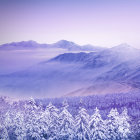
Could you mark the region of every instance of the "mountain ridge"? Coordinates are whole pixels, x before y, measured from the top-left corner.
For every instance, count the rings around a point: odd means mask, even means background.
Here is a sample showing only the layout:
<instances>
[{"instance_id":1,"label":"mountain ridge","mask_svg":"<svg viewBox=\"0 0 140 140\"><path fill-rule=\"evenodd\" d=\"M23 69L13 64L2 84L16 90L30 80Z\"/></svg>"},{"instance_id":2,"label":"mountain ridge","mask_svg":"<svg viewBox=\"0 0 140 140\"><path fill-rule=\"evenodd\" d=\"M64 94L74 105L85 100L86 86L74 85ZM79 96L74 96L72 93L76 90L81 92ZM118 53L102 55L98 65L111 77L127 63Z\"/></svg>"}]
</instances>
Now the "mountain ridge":
<instances>
[{"instance_id":1,"label":"mountain ridge","mask_svg":"<svg viewBox=\"0 0 140 140\"><path fill-rule=\"evenodd\" d=\"M58 97L66 95L69 96L81 95L82 96L96 94L102 94L114 92L128 92L140 90L140 60L140 55L139 51L135 50L136 49L131 48L135 54L139 54L137 57L133 58L133 56L128 56L129 53L125 51L130 46L121 46L113 48L108 48L104 50L95 52L83 52L71 53L73 52L61 54L51 59L46 61L42 61L42 62L25 70L5 75L0 75L0 92L7 93L11 94L28 96L28 94L32 96ZM120 47L125 49L120 51Z\"/></svg>"},{"instance_id":2,"label":"mountain ridge","mask_svg":"<svg viewBox=\"0 0 140 140\"><path fill-rule=\"evenodd\" d=\"M42 49L51 48L56 48L67 49L69 51L99 51L104 49L105 48L96 46L88 45L79 45L73 42L65 40L61 40L56 42L57 43L48 44L42 43L44 44L40 43L35 42L37 41L30 40L29 41L25 41L17 42L8 43L0 45L0 50L7 50L18 49L16 50L21 49L31 49L44 48Z\"/></svg>"}]
</instances>

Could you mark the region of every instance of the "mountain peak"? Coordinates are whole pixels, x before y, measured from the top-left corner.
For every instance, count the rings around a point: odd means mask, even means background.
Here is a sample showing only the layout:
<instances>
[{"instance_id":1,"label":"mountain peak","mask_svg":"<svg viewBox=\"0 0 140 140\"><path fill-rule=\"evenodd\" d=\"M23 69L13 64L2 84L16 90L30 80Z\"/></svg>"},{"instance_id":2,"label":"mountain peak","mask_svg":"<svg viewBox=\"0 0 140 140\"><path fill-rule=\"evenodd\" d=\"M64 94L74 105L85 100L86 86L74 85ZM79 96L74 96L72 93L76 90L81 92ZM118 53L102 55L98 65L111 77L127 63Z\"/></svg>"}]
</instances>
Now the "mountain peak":
<instances>
[{"instance_id":1,"label":"mountain peak","mask_svg":"<svg viewBox=\"0 0 140 140\"><path fill-rule=\"evenodd\" d=\"M26 41L14 42L1 45L0 44L0 49L3 50L15 50L26 49L30 49L39 48L41 44L38 43L32 40L28 40L30 41Z\"/></svg>"},{"instance_id":2,"label":"mountain peak","mask_svg":"<svg viewBox=\"0 0 140 140\"><path fill-rule=\"evenodd\" d=\"M108 50L113 53L113 54L118 56L124 60L128 60L133 59L140 58L140 50L131 46L126 43L122 43L124 44L121 44L117 46L113 47L110 49Z\"/></svg>"},{"instance_id":3,"label":"mountain peak","mask_svg":"<svg viewBox=\"0 0 140 140\"><path fill-rule=\"evenodd\" d=\"M68 49L69 51L74 50L80 50L81 48L82 47L78 45L73 42L65 40L61 40L53 44L54 47L65 49Z\"/></svg>"},{"instance_id":4,"label":"mountain peak","mask_svg":"<svg viewBox=\"0 0 140 140\"><path fill-rule=\"evenodd\" d=\"M30 45L34 45L39 44L35 41L31 40L27 41L23 41L17 42L13 42L5 44L2 44L5 46L19 46L23 45L26 46L27 44ZM1 46L2 46L2 45L1 45Z\"/></svg>"},{"instance_id":5,"label":"mountain peak","mask_svg":"<svg viewBox=\"0 0 140 140\"><path fill-rule=\"evenodd\" d=\"M125 53L123 52L128 53L135 53L139 52L139 50L131 46L126 43L122 43L124 44L121 44L117 46L111 48L111 50L115 52L118 52Z\"/></svg>"},{"instance_id":6,"label":"mountain peak","mask_svg":"<svg viewBox=\"0 0 140 140\"><path fill-rule=\"evenodd\" d=\"M33 43L38 44L36 41L32 40L27 40L29 41L22 41L28 43Z\"/></svg>"},{"instance_id":7,"label":"mountain peak","mask_svg":"<svg viewBox=\"0 0 140 140\"><path fill-rule=\"evenodd\" d=\"M128 44L127 43L123 43L121 44L116 46L111 48L111 49L116 50L122 49L120 50L124 49L122 50L131 49L136 49L134 48Z\"/></svg>"},{"instance_id":8,"label":"mountain peak","mask_svg":"<svg viewBox=\"0 0 140 140\"><path fill-rule=\"evenodd\" d=\"M75 43L70 41L65 40L61 40L57 42L54 44L65 45L77 45Z\"/></svg>"}]
</instances>

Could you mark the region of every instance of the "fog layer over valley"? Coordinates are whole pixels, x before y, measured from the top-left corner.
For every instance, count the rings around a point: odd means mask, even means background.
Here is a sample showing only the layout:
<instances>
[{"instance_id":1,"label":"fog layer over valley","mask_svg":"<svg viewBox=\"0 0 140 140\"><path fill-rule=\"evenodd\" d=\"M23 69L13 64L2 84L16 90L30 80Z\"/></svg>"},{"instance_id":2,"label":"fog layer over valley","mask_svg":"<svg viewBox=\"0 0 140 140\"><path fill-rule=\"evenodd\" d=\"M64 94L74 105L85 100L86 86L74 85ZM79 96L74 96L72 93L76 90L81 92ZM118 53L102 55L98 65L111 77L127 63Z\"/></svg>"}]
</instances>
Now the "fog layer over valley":
<instances>
[{"instance_id":1,"label":"fog layer over valley","mask_svg":"<svg viewBox=\"0 0 140 140\"><path fill-rule=\"evenodd\" d=\"M140 83L140 50L134 48L126 44L122 44L118 46L111 48L105 48L97 47L89 45L81 46L74 43L63 40L53 44L39 44L33 41L5 44L0 46L0 74L0 94L19 98L23 97L24 98L32 96L41 98L46 97L52 97L75 96L84 96L96 94L105 94L135 92L139 91Z\"/></svg>"}]
</instances>

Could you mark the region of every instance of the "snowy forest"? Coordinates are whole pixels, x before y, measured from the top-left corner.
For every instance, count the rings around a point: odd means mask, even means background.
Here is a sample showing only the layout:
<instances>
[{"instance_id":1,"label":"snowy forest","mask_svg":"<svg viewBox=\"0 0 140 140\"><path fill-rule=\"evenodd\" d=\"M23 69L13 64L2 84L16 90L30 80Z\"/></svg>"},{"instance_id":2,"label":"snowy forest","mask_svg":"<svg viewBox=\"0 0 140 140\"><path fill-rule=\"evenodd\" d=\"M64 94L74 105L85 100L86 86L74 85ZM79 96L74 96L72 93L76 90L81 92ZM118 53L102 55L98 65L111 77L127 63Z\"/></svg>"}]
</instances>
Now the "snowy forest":
<instances>
[{"instance_id":1,"label":"snowy forest","mask_svg":"<svg viewBox=\"0 0 140 140\"><path fill-rule=\"evenodd\" d=\"M0 0L0 140L140 140L140 0Z\"/></svg>"},{"instance_id":2,"label":"snowy forest","mask_svg":"<svg viewBox=\"0 0 140 140\"><path fill-rule=\"evenodd\" d=\"M90 111L90 107L86 105L88 97L79 98L81 97L66 98L50 99L43 100L35 99L31 98L28 100L15 101L11 102L5 97L1 97L0 100L0 140L138 140L140 135L140 125L139 117L135 117L131 115L127 106L123 106L121 110L117 109L117 106L113 106L108 110L102 110L101 106L97 105L96 107L92 107L92 111ZM97 97L93 96L88 98L94 102L94 98L98 103ZM106 104L111 104L111 100L106 100ZM121 106L121 100L117 97L119 103ZM101 105L105 107L104 103ZM137 104L137 101L134 102ZM131 102L133 105L134 106L133 102Z\"/></svg>"}]
</instances>

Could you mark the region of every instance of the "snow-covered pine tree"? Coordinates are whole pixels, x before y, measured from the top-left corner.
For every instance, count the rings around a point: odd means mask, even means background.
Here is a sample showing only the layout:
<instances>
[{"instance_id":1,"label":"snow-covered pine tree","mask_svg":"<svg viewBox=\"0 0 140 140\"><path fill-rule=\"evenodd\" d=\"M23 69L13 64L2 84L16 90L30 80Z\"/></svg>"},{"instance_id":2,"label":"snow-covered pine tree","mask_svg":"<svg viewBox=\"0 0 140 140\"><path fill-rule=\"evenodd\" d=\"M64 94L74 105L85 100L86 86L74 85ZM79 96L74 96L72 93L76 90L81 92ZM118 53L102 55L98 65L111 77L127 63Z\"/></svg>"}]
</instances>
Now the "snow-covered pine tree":
<instances>
[{"instance_id":1,"label":"snow-covered pine tree","mask_svg":"<svg viewBox=\"0 0 140 140\"><path fill-rule=\"evenodd\" d=\"M17 140L24 140L26 137L26 132L24 118L23 114L19 112L18 111L13 119L13 122L14 126L13 124L14 128L14 132L16 136Z\"/></svg>"},{"instance_id":2,"label":"snow-covered pine tree","mask_svg":"<svg viewBox=\"0 0 140 140\"><path fill-rule=\"evenodd\" d=\"M106 140L107 139L107 135L106 126L104 120L102 119L98 109L97 107L95 110L95 113L91 116L90 121L90 127L91 137L89 138L96 140Z\"/></svg>"},{"instance_id":3,"label":"snow-covered pine tree","mask_svg":"<svg viewBox=\"0 0 140 140\"><path fill-rule=\"evenodd\" d=\"M131 125L132 131L133 134L130 135L133 135L136 140L138 140L140 137L140 120L139 120L136 122L133 121Z\"/></svg>"},{"instance_id":4,"label":"snow-covered pine tree","mask_svg":"<svg viewBox=\"0 0 140 140\"><path fill-rule=\"evenodd\" d=\"M11 106L5 115L5 117L4 126L6 127L9 137L9 139L14 139L16 138L22 140L26 135L24 121L24 117L23 113L20 112L22 112L19 107L19 102L13 102L11 105Z\"/></svg>"},{"instance_id":5,"label":"snow-covered pine tree","mask_svg":"<svg viewBox=\"0 0 140 140\"><path fill-rule=\"evenodd\" d=\"M111 140L119 140L120 138L119 137L119 133L118 129L119 125L119 114L116 108L115 109L111 109L110 113L108 115L108 120L106 120L107 131L108 133L108 138L106 139Z\"/></svg>"},{"instance_id":6,"label":"snow-covered pine tree","mask_svg":"<svg viewBox=\"0 0 140 140\"><path fill-rule=\"evenodd\" d=\"M88 114L87 115L87 110L81 107L80 108L80 109L77 116L76 115L75 121L76 125L75 123L75 130L76 128L75 135L76 135L75 140L89 140L90 138L89 122L89 118L90 118Z\"/></svg>"},{"instance_id":7,"label":"snow-covered pine tree","mask_svg":"<svg viewBox=\"0 0 140 140\"><path fill-rule=\"evenodd\" d=\"M51 122L50 113L48 110L49 109L45 109L43 112L42 108L38 118L38 124L40 127L42 134L42 135L44 139L48 139L49 138L49 134L48 129Z\"/></svg>"},{"instance_id":8,"label":"snow-covered pine tree","mask_svg":"<svg viewBox=\"0 0 140 140\"><path fill-rule=\"evenodd\" d=\"M27 101L26 102L24 106L25 110L27 113L31 113L32 111L36 111L37 110L37 106L35 101L32 97Z\"/></svg>"},{"instance_id":9,"label":"snow-covered pine tree","mask_svg":"<svg viewBox=\"0 0 140 140\"><path fill-rule=\"evenodd\" d=\"M125 140L129 139L130 133L131 133L130 130L129 117L127 112L127 108L125 108L121 114L119 120L119 129L118 127L119 131L119 132L121 140Z\"/></svg>"},{"instance_id":10,"label":"snow-covered pine tree","mask_svg":"<svg viewBox=\"0 0 140 140\"><path fill-rule=\"evenodd\" d=\"M42 129L41 129L39 124L38 121L39 117L38 119L39 115L38 117L38 107L37 107L34 99L32 97L25 105L25 115L24 113L25 121L25 126L27 131L26 134L27 132L26 136L27 134L27 139L36 139L38 140L42 138L44 136L40 135L42 134Z\"/></svg>"},{"instance_id":11,"label":"snow-covered pine tree","mask_svg":"<svg viewBox=\"0 0 140 140\"><path fill-rule=\"evenodd\" d=\"M133 132L136 140L139 138L140 138L140 118L137 122L137 124L134 123L133 129L134 128Z\"/></svg>"},{"instance_id":12,"label":"snow-covered pine tree","mask_svg":"<svg viewBox=\"0 0 140 140\"><path fill-rule=\"evenodd\" d=\"M48 132L48 137L51 138L55 139L53 140L57 139L57 135L59 131L59 124L60 126L59 121L59 110L53 105L52 105L51 101L48 106L47 105L46 110L50 111L49 112L49 117L50 121L49 119L48 131L47 134Z\"/></svg>"},{"instance_id":13,"label":"snow-covered pine tree","mask_svg":"<svg viewBox=\"0 0 140 140\"><path fill-rule=\"evenodd\" d=\"M13 120L15 116L16 113L12 110L8 110L5 115L4 125L8 133L9 139L15 139L16 137L15 132L14 134L15 125Z\"/></svg>"},{"instance_id":14,"label":"snow-covered pine tree","mask_svg":"<svg viewBox=\"0 0 140 140\"><path fill-rule=\"evenodd\" d=\"M67 109L69 105L68 106L67 100L64 100L63 105L62 109L63 107L63 109L59 116L60 125L59 127L60 131L59 129L60 133L59 134L59 138L60 140L64 139L67 140L65 139L69 140L73 140L74 136L74 122L73 117L69 112Z\"/></svg>"},{"instance_id":15,"label":"snow-covered pine tree","mask_svg":"<svg viewBox=\"0 0 140 140\"><path fill-rule=\"evenodd\" d=\"M62 109L66 108L66 110L69 106L69 105L66 99L65 99L62 104Z\"/></svg>"},{"instance_id":16,"label":"snow-covered pine tree","mask_svg":"<svg viewBox=\"0 0 140 140\"><path fill-rule=\"evenodd\" d=\"M6 127L0 124L0 140L9 140L9 138L7 130L8 129L4 128Z\"/></svg>"}]
</instances>

